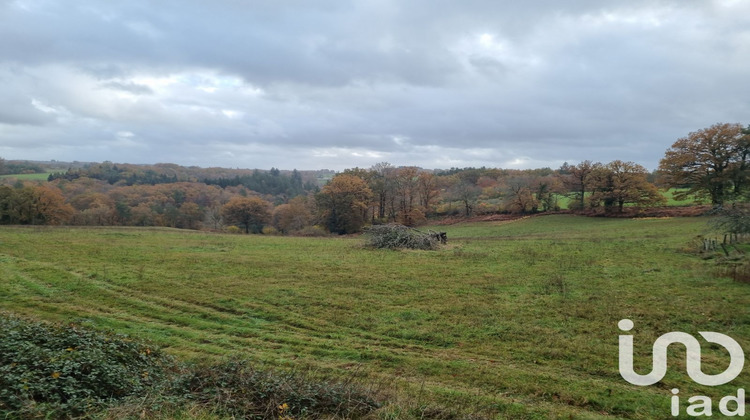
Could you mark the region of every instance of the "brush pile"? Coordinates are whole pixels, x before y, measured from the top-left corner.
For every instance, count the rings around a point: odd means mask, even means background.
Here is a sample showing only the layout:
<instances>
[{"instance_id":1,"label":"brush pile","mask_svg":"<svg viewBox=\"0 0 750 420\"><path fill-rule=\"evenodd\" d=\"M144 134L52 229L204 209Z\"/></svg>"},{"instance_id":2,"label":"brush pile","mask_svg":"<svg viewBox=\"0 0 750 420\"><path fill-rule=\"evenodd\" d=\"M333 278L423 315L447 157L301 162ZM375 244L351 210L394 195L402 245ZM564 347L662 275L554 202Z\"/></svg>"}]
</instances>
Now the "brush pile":
<instances>
[{"instance_id":1,"label":"brush pile","mask_svg":"<svg viewBox=\"0 0 750 420\"><path fill-rule=\"evenodd\" d=\"M399 224L387 224L385 225L378 225L370 227L366 232L368 246L380 249L408 249L431 250L437 249L441 243L446 243L446 236L445 232L435 232L431 231L425 232Z\"/></svg>"}]
</instances>

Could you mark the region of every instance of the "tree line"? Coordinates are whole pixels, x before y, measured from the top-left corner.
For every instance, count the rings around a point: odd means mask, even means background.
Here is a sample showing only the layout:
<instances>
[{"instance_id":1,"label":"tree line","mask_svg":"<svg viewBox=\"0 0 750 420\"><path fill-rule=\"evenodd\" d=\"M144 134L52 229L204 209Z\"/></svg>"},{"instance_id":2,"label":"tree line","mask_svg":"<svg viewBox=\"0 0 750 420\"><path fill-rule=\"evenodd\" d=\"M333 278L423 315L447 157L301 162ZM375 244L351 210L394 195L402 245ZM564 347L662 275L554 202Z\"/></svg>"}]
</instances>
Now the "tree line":
<instances>
[{"instance_id":1,"label":"tree line","mask_svg":"<svg viewBox=\"0 0 750 420\"><path fill-rule=\"evenodd\" d=\"M71 181L81 178L89 178L105 181L110 184L131 186L136 185L148 185L167 184L181 182L200 182L210 185L217 185L223 188L230 186L243 186L260 194L282 195L290 198L317 189L317 184L309 178L305 181L300 171L294 170L287 174L276 168L266 171L254 170L250 173L246 170L231 170L215 168L206 169L193 167L186 168L173 164L139 165L125 164L114 164L109 161L104 163L75 168L70 168L66 171L51 173L48 177L48 181L65 180Z\"/></svg>"},{"instance_id":2,"label":"tree line","mask_svg":"<svg viewBox=\"0 0 750 420\"><path fill-rule=\"evenodd\" d=\"M7 161L0 157L0 175L22 174L26 174L45 173L45 171L41 164L25 161Z\"/></svg>"},{"instance_id":3,"label":"tree line","mask_svg":"<svg viewBox=\"0 0 750 420\"><path fill-rule=\"evenodd\" d=\"M41 187L30 182L16 182L14 187L6 185L0 194L1 223L36 224L162 226L182 228L219 230L232 225L247 233L258 233L271 229L284 233L315 232L311 227L316 226L328 232L343 234L359 231L364 225L395 222L410 226L422 224L432 217L499 213L503 212L528 213L558 210L561 197L581 195L589 208L602 206L609 212L616 202L621 210L625 203L649 205L643 194L625 195L623 191L651 191L656 189L645 180L647 170L634 164L616 162L606 165L586 161L579 165L565 165L559 170L504 170L489 168L467 168L440 173L413 167L395 167L387 163L380 163L368 169L352 168L337 174L321 189L304 185L295 170L288 176L272 172L263 176L251 174L245 176L256 181L267 179L279 180L269 188L253 190L240 181L227 183L174 181L153 184L150 170L144 171L140 184L130 184L127 177L112 183L111 173L123 173L115 166L102 165L83 170L70 171L44 184L45 188L55 192L60 199L55 202L61 215L52 218L33 215L34 200L32 192ZM580 171L586 172L584 177L574 178ZM655 201L659 194L652 194Z\"/></svg>"},{"instance_id":4,"label":"tree line","mask_svg":"<svg viewBox=\"0 0 750 420\"><path fill-rule=\"evenodd\" d=\"M241 171L218 168L187 168L171 164L144 166L105 162L54 174L43 184L6 180L0 191L0 224L45 224L162 226L192 229L231 230L248 233L316 234L327 233L347 234L360 231L365 225L395 222L409 226L422 224L435 217L457 217L501 213L534 213L556 211L566 206L567 210L606 213L621 213L630 208L664 205L666 200L658 187L679 189L678 195L706 200L718 206L730 201L747 201L750 170L750 131L737 124L722 123L697 131L677 140L666 152L655 174L637 163L618 160L607 163L586 160L574 165L566 163L557 169L545 168L526 170L487 168L452 168L441 172L414 167L397 167L385 162L366 168L351 168L336 174L321 188L309 175L299 171Z\"/></svg>"}]
</instances>

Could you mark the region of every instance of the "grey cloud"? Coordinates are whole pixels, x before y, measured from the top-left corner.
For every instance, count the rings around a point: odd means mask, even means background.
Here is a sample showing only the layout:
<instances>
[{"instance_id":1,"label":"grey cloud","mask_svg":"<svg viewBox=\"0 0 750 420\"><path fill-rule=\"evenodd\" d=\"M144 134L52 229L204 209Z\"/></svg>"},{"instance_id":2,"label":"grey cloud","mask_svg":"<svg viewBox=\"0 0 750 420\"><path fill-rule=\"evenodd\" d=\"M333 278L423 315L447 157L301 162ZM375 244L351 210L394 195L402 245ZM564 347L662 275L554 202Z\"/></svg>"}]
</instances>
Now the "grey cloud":
<instances>
[{"instance_id":1,"label":"grey cloud","mask_svg":"<svg viewBox=\"0 0 750 420\"><path fill-rule=\"evenodd\" d=\"M101 86L102 88L106 88L123 91L138 95L149 95L154 93L152 89L147 86L138 84L131 82L125 82L109 81L111 82L102 83Z\"/></svg>"},{"instance_id":2,"label":"grey cloud","mask_svg":"<svg viewBox=\"0 0 750 420\"><path fill-rule=\"evenodd\" d=\"M32 99L27 97L19 96L5 96L0 98L0 124L17 125L30 125L35 126L48 124L54 121L54 116L44 112L33 106Z\"/></svg>"},{"instance_id":3,"label":"grey cloud","mask_svg":"<svg viewBox=\"0 0 750 420\"><path fill-rule=\"evenodd\" d=\"M666 148L681 135L719 121L740 122L750 113L748 18L748 5L715 1L541 1L533 2L420 0L405 2L395 0L319 1L288 5L277 2L122 1L61 3L28 0L0 3L0 81L0 123L15 124L13 134L0 133L0 153L36 159L43 149L17 146L17 137L52 142L55 153L67 153L77 160L175 161L201 165L326 167L366 166L382 160L431 166L516 163L555 165L563 160L633 160L653 169ZM127 143L115 137L122 131L137 133ZM47 113L32 104L34 98L49 107Z\"/></svg>"}]
</instances>

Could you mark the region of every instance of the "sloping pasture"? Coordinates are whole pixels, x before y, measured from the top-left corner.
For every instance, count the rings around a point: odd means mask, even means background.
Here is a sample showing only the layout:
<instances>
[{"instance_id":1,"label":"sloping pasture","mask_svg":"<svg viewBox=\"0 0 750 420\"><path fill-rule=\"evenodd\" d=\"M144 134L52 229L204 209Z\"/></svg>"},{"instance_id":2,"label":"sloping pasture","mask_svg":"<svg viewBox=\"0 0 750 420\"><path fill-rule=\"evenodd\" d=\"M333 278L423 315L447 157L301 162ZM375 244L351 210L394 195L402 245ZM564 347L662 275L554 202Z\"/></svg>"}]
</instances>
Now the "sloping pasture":
<instances>
[{"instance_id":1,"label":"sloping pasture","mask_svg":"<svg viewBox=\"0 0 750 420\"><path fill-rule=\"evenodd\" d=\"M261 365L347 375L377 386L390 402L377 414L383 418L407 418L415 412L447 409L500 418L668 418L671 388L679 388L682 395L725 396L750 381L747 371L728 386L702 387L691 382L684 369L684 348L670 351L670 372L660 384L649 387L631 386L618 375L618 321L626 317L635 321L636 362L642 372L651 366L651 346L656 337L668 331L717 331L731 336L750 352L750 286L712 275L711 264L692 253L697 236L705 233L705 218L635 220L590 218L562 215L529 218L510 222L455 225L439 229L448 231L449 243L439 251L389 251L364 249L360 238L298 238L255 235L225 235L167 229L0 227L0 309L44 319L79 323L101 329L112 329L155 342L179 358L197 363L239 355ZM704 345L704 372L722 372L728 362L723 349Z\"/></svg>"}]
</instances>

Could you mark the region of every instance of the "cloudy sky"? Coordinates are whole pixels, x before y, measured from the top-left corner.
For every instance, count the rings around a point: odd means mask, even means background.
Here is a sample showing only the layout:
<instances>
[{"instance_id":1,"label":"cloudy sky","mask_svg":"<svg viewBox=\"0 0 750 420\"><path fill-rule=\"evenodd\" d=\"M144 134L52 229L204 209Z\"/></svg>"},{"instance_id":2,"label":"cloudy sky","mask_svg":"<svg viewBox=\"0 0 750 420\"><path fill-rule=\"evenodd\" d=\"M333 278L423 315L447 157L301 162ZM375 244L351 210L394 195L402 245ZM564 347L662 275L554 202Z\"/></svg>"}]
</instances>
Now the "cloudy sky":
<instances>
[{"instance_id":1,"label":"cloudy sky","mask_svg":"<svg viewBox=\"0 0 750 420\"><path fill-rule=\"evenodd\" d=\"M717 122L750 123L750 2L741 0L532 0L346 0L158 0L0 0L0 158L13 159L147 163L170 162L184 165L292 169L368 167L378 162L434 168L481 166L512 168L559 167L562 162L632 160L654 170L667 148L679 137Z\"/></svg>"}]
</instances>

